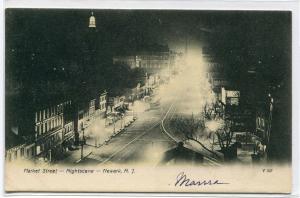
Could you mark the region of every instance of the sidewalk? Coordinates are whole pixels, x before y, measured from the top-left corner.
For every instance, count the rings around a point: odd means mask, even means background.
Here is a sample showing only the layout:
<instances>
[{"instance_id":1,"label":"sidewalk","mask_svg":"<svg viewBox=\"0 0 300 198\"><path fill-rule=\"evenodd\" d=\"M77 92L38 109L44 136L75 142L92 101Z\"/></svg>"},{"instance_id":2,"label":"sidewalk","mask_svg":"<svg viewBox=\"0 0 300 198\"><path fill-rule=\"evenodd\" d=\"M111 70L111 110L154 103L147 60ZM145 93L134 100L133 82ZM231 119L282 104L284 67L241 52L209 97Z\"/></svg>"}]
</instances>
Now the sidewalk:
<instances>
[{"instance_id":1,"label":"sidewalk","mask_svg":"<svg viewBox=\"0 0 300 198\"><path fill-rule=\"evenodd\" d=\"M80 161L81 157L81 146L77 146L78 149L73 151L67 151L66 156L63 160L57 162L60 163L70 163L68 164L78 163ZM83 145L83 157L84 157L90 154L95 148L91 146L85 145Z\"/></svg>"},{"instance_id":2,"label":"sidewalk","mask_svg":"<svg viewBox=\"0 0 300 198\"><path fill-rule=\"evenodd\" d=\"M85 130L86 145L83 146L83 157L85 157L95 150L99 148L104 144L109 141L114 134L114 130L116 134L122 130L120 129L124 129L126 125L132 122L133 122L133 116L131 115L126 115L128 116L124 116L124 118L117 121L115 123L105 127L105 123L104 119L98 118L95 119ZM77 150L69 151L68 151L63 155L67 156L62 160L57 162L60 163L76 163L80 162L81 156L81 146L77 146Z\"/></svg>"},{"instance_id":3,"label":"sidewalk","mask_svg":"<svg viewBox=\"0 0 300 198\"><path fill-rule=\"evenodd\" d=\"M114 134L115 131L115 135L116 134L126 127L129 123L133 122L133 116L129 115L125 116L121 119L116 121L115 124L111 124L105 127L103 122L102 124L103 125L99 127L99 122L96 121L96 120L91 124L87 130L89 132L86 134L91 134L91 136L87 136L86 138L86 142L88 145L92 145L96 147L98 147L110 140L110 139Z\"/></svg>"}]
</instances>

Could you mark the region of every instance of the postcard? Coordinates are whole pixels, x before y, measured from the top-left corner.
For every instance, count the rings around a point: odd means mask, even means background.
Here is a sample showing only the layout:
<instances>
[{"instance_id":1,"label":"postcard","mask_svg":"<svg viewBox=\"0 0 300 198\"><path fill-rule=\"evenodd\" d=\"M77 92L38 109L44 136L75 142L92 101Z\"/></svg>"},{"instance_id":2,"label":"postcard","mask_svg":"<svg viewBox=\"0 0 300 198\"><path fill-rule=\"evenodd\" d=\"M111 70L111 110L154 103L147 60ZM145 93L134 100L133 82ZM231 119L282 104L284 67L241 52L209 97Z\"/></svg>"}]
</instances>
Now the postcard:
<instances>
[{"instance_id":1,"label":"postcard","mask_svg":"<svg viewBox=\"0 0 300 198\"><path fill-rule=\"evenodd\" d=\"M291 26L292 16L290 11L192 10L67 9L43 9L9 8L5 10L5 191L10 192L158 192L229 193L290 193L292 186L291 158L292 154L292 90L291 81L292 61Z\"/></svg>"}]
</instances>

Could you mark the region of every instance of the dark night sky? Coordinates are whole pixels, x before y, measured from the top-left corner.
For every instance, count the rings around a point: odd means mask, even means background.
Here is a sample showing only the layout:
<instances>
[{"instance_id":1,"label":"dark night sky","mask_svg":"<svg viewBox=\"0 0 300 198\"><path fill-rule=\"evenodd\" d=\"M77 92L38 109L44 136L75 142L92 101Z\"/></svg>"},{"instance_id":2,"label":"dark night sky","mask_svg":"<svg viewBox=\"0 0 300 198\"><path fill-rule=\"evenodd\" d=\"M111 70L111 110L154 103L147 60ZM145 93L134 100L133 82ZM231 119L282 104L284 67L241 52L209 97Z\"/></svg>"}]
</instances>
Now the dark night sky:
<instances>
[{"instance_id":1,"label":"dark night sky","mask_svg":"<svg viewBox=\"0 0 300 198\"><path fill-rule=\"evenodd\" d=\"M36 105L28 102L38 94L42 93L42 102L46 100L54 102L53 98L43 98L53 92L60 96L65 95L73 99L74 94L79 98L86 95L86 87L81 83L90 79L83 79L84 70L90 70L88 78L94 77L90 89L106 89L108 85L116 84L123 85L125 81L129 83L133 77L124 78L130 69L112 65L111 61L113 54L130 54L136 51L145 50L154 44L167 45L172 49L183 52L187 39L190 48L208 45L217 61L225 66L224 74L231 83L248 93L259 97L270 91L270 87L278 89L276 98L283 103L277 110L277 128L280 133L279 140L286 140L286 145L290 145L291 97L291 12L267 11L187 11L141 10L137 11L129 10L93 10L96 20L98 33L95 42L97 49L97 67L87 65L81 61L85 58L84 51L85 47L90 41L88 30L88 21L92 10L74 10L16 9L6 9L5 15L6 75L6 120L13 119L17 111L26 116L30 114L25 108L33 109ZM15 98L8 98L10 89L18 86L25 94ZM251 69L256 71L256 76L249 79L246 72ZM256 86L248 87L255 82ZM290 153L287 149L283 154ZM136 76L141 74L136 70Z\"/></svg>"},{"instance_id":2,"label":"dark night sky","mask_svg":"<svg viewBox=\"0 0 300 198\"><path fill-rule=\"evenodd\" d=\"M272 44L268 50L270 54L277 48L283 52L287 48L289 48L290 26L290 12L244 12L238 11L234 12L226 11L150 11L142 10L138 11L98 10L93 10L99 31L99 36L103 38L102 42L107 42L113 53L117 53L130 50L136 45L139 47L151 43L167 44L172 48L179 48L183 49L186 35L192 41L206 42L206 34L214 35L213 39L215 43L222 44L221 48L225 49L233 47L247 48L249 44L260 49L265 48ZM25 48L24 43L30 46L30 50L34 51L38 50L46 52L47 50L53 54L61 58L65 55L66 49L70 48L75 39L83 41L83 32L86 31L90 14L90 10L25 10L10 9L6 11L6 44L10 47ZM261 56L266 52L258 52ZM214 32L209 34L206 30ZM48 59L53 59L49 55Z\"/></svg>"},{"instance_id":3,"label":"dark night sky","mask_svg":"<svg viewBox=\"0 0 300 198\"><path fill-rule=\"evenodd\" d=\"M290 78L291 60L291 12L215 11L190 11L112 10L93 10L96 20L98 32L98 45L101 49L99 54L108 67L113 54L127 54L144 49L153 44L167 45L172 49L184 51L185 41L189 40L189 47L204 45L210 46L218 61L225 65L227 76L236 83L240 83L243 79L241 74L251 68L256 68L265 79L266 83L279 83ZM48 68L61 67L72 70L76 61L83 56L79 49L87 40L86 33L91 10L77 10L13 9L6 9L6 73L19 78L34 78L48 72Z\"/></svg>"}]
</instances>

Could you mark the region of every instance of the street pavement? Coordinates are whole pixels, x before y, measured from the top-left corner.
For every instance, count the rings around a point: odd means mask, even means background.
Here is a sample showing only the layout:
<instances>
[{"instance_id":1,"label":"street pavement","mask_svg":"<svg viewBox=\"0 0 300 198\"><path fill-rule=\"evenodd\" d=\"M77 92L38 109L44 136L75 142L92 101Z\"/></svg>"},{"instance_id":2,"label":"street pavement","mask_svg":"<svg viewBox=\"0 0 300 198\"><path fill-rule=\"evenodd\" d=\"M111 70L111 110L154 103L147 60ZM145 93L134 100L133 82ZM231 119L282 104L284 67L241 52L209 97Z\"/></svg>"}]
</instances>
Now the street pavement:
<instances>
[{"instance_id":1,"label":"street pavement","mask_svg":"<svg viewBox=\"0 0 300 198\"><path fill-rule=\"evenodd\" d=\"M100 164L124 164L122 163L131 164L129 163L140 164L155 165L159 163L165 152L172 148L176 147L177 143L161 131L161 121L166 112L169 107L157 107L155 108L149 109L144 112L138 113L137 117L138 119L134 122L122 132L121 132L110 140L107 144L98 149L94 149L92 153L83 160L82 160L80 164L90 164L94 162Z\"/></svg>"},{"instance_id":2,"label":"street pavement","mask_svg":"<svg viewBox=\"0 0 300 198\"><path fill-rule=\"evenodd\" d=\"M83 149L83 155L84 157L81 161L81 150L72 151L73 153L58 163L61 164L77 164L81 165L102 164L107 164L112 163L116 164L131 163L144 163L148 165L155 165L159 163L163 155L166 151L176 147L177 143L173 140L161 130L161 121L170 107L169 104L165 106L157 106L153 108L149 108L142 112L136 112L135 114L137 118L133 123L117 134L109 139L106 143L98 147L91 145L85 145Z\"/></svg>"}]
</instances>

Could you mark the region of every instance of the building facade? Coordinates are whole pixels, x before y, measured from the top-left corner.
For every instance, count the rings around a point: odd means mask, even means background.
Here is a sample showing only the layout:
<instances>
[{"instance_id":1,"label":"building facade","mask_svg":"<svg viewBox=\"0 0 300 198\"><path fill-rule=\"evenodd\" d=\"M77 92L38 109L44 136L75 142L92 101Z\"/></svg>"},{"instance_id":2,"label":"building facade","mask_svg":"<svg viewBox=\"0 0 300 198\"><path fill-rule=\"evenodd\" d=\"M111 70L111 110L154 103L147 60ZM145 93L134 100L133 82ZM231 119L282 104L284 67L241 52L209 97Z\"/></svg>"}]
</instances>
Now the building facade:
<instances>
[{"instance_id":1,"label":"building facade","mask_svg":"<svg viewBox=\"0 0 300 198\"><path fill-rule=\"evenodd\" d=\"M113 58L113 64L118 64L127 65L132 69L141 67L140 62L137 56L116 56L114 57Z\"/></svg>"},{"instance_id":2,"label":"building facade","mask_svg":"<svg viewBox=\"0 0 300 198\"><path fill-rule=\"evenodd\" d=\"M19 160L29 160L34 158L35 154L35 143L30 143L32 144L23 144L17 145L11 148L6 150L5 157L8 162Z\"/></svg>"},{"instance_id":3,"label":"building facade","mask_svg":"<svg viewBox=\"0 0 300 198\"><path fill-rule=\"evenodd\" d=\"M61 104L51 106L40 110L35 113L35 123L36 145L36 154L38 158L43 158L46 160L51 161L54 156L58 155L62 152L63 133L64 129L63 128L64 124L63 115L63 111L64 103L59 103Z\"/></svg>"},{"instance_id":4,"label":"building facade","mask_svg":"<svg viewBox=\"0 0 300 198\"><path fill-rule=\"evenodd\" d=\"M89 114L89 121L93 121L95 118L95 108L96 110L95 105L96 99L91 99L89 102L89 112L88 110Z\"/></svg>"},{"instance_id":5,"label":"building facade","mask_svg":"<svg viewBox=\"0 0 300 198\"><path fill-rule=\"evenodd\" d=\"M96 106L96 115L100 117L105 117L105 115L107 108L106 110L107 106L107 99L106 101L107 96L107 92L105 91L101 93L100 93L98 97L98 100L96 100L97 105Z\"/></svg>"},{"instance_id":6,"label":"building facade","mask_svg":"<svg viewBox=\"0 0 300 198\"><path fill-rule=\"evenodd\" d=\"M176 65L182 60L182 56L178 53L170 51L163 51L161 52L144 52L138 53L134 55L128 56L117 56L113 57L113 63L116 64L122 64L127 65L132 69L137 68L141 68L145 70L148 74L151 74L160 72L167 69L166 73L169 74L173 71Z\"/></svg>"}]
</instances>

